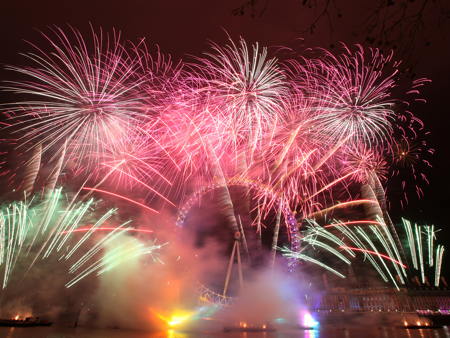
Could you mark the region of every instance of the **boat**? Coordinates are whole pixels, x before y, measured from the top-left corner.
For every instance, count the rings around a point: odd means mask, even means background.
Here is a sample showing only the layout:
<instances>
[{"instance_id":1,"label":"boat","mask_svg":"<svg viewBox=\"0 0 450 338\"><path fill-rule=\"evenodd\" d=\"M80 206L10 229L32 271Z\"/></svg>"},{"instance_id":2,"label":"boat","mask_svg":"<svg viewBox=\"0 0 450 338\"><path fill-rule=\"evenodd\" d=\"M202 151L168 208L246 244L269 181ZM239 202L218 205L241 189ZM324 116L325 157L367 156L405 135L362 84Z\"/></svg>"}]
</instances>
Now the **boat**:
<instances>
[{"instance_id":1,"label":"boat","mask_svg":"<svg viewBox=\"0 0 450 338\"><path fill-rule=\"evenodd\" d=\"M443 327L442 325L436 325L432 324L434 325L413 325L399 326L399 328L408 329L439 329Z\"/></svg>"},{"instance_id":2,"label":"boat","mask_svg":"<svg viewBox=\"0 0 450 338\"><path fill-rule=\"evenodd\" d=\"M448 310L441 310L435 311L427 310L423 310L421 311L417 311L418 316L422 318L424 318L431 321L433 326L443 327L444 326L449 326L450 324L450 311Z\"/></svg>"},{"instance_id":3,"label":"boat","mask_svg":"<svg viewBox=\"0 0 450 338\"><path fill-rule=\"evenodd\" d=\"M298 325L300 326L296 326L296 329L301 330L315 330L316 328L317 327L309 326L304 326Z\"/></svg>"},{"instance_id":4,"label":"boat","mask_svg":"<svg viewBox=\"0 0 450 338\"><path fill-rule=\"evenodd\" d=\"M29 327L44 326L48 326L52 325L52 322L45 320L43 320L38 317L27 317L23 319L18 318L12 319L0 319L0 326L7 327Z\"/></svg>"},{"instance_id":5,"label":"boat","mask_svg":"<svg viewBox=\"0 0 450 338\"><path fill-rule=\"evenodd\" d=\"M251 326L244 324L245 325L233 326L228 326L224 327L224 332L272 332L276 331L276 329L268 325L256 326Z\"/></svg>"}]
</instances>

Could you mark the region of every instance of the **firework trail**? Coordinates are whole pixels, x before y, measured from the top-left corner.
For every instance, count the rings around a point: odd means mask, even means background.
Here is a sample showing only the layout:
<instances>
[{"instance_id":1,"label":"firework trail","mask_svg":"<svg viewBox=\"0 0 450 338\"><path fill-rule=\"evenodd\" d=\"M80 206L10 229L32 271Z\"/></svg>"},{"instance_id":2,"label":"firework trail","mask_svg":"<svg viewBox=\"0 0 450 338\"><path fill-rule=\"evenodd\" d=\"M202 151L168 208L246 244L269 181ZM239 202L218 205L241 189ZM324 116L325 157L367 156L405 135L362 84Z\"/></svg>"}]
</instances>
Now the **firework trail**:
<instances>
[{"instance_id":1,"label":"firework trail","mask_svg":"<svg viewBox=\"0 0 450 338\"><path fill-rule=\"evenodd\" d=\"M100 162L98 168L92 175L91 182L97 182L99 177L106 178L105 183L120 191L134 192L137 190L145 193L153 198L159 198L171 205L175 207L175 204L164 195L165 191L173 185L171 181L167 178L166 170L164 170L164 163L154 150L152 139L145 132L138 132L123 139L116 140L116 144L112 147L107 144L104 145L104 150L102 154L91 154Z\"/></svg>"},{"instance_id":2,"label":"firework trail","mask_svg":"<svg viewBox=\"0 0 450 338\"><path fill-rule=\"evenodd\" d=\"M24 172L24 176L23 189L25 196L29 196L33 191L36 179L40 168L41 162L42 151L42 147L40 145L34 149L32 153L31 157L26 164L26 168Z\"/></svg>"},{"instance_id":3,"label":"firework trail","mask_svg":"<svg viewBox=\"0 0 450 338\"><path fill-rule=\"evenodd\" d=\"M62 148L56 163L52 169L51 173L46 183L45 188L46 193L53 191L55 188L62 169L63 167L64 160L66 153L66 144L64 144L63 148Z\"/></svg>"},{"instance_id":4,"label":"firework trail","mask_svg":"<svg viewBox=\"0 0 450 338\"><path fill-rule=\"evenodd\" d=\"M128 202L136 205L145 210L147 210L153 213L158 213L158 211L150 207L143 203L141 203L137 201L122 195L112 192L106 190L88 187L83 187L80 189L85 190L91 192L97 192L112 196L116 198L124 200Z\"/></svg>"}]
</instances>

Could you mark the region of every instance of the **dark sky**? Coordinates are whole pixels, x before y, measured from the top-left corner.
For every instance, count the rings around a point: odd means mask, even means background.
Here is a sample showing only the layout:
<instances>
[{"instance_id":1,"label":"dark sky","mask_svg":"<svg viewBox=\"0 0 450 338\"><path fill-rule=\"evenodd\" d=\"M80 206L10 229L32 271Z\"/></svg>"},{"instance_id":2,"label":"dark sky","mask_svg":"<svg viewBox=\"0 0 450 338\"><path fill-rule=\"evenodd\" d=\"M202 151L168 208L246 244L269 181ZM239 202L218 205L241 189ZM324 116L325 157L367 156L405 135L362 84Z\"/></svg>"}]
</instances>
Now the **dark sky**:
<instances>
[{"instance_id":1,"label":"dark sky","mask_svg":"<svg viewBox=\"0 0 450 338\"><path fill-rule=\"evenodd\" d=\"M34 41L40 37L35 29L41 30L52 24L62 26L68 23L85 32L89 31L89 21L96 27L100 26L107 30L114 28L121 30L126 39L136 40L142 37L160 45L161 49L176 56L187 54L198 54L207 48L207 40L224 41L226 37L224 29L233 37L241 35L251 41L259 41L270 46L287 45L292 47L300 44L298 38L304 38L303 46L318 46L328 48L339 41L367 45L368 27L369 18L376 8L377 1L331 1L332 6L316 24L313 34L307 30L324 8L325 1L305 1L312 4L312 9L302 5L302 0L264 0L256 3L254 10L255 18L251 18L252 10L247 8L244 15L233 15L232 10L247 2L243 0L221 1L206 0L194 1L111 0L107 1L62 0L58 1L20 1L2 0L0 6L0 64L20 64L23 60L18 53L29 49L22 39ZM416 0L416 7L399 22L401 29L388 34L395 40L389 46L398 45L411 52L401 57L406 58L418 77L428 77L434 82L422 91L428 104L413 107L432 133L431 141L436 151L433 161L434 167L429 176L431 184L426 189L425 198L419 202L412 202L404 213L445 228L449 203L449 164L450 150L449 133L450 111L449 107L450 61L450 8L449 1L426 1L427 6L421 21L414 21L414 14L425 1ZM12 75L1 69L0 78L6 79ZM403 1L393 1L395 7L413 0ZM450 230L444 230L446 237L450 238ZM408 39L417 28L414 39Z\"/></svg>"}]
</instances>

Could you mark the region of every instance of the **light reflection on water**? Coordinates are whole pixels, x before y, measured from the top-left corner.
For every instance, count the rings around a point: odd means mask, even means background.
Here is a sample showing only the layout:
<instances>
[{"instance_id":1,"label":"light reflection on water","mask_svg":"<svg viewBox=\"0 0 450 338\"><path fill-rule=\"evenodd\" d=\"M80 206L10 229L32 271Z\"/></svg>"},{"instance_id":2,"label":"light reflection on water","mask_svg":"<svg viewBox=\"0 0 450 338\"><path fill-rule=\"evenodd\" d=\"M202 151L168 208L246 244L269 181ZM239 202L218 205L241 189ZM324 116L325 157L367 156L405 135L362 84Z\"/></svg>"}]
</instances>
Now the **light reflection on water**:
<instances>
[{"instance_id":1,"label":"light reflection on water","mask_svg":"<svg viewBox=\"0 0 450 338\"><path fill-rule=\"evenodd\" d=\"M115 330L89 329L79 328L75 329L52 327L39 327L35 328L0 328L0 337L11 338L198 338L213 338L217 337L230 338L362 338L374 338L378 337L389 338L450 338L450 333L447 328L441 329L432 329L410 330L388 327L383 327L338 329L329 327L318 330L291 330L272 332L244 332L240 333L208 332L181 332L173 330L169 330L165 332L152 333L140 331L124 330Z\"/></svg>"}]
</instances>

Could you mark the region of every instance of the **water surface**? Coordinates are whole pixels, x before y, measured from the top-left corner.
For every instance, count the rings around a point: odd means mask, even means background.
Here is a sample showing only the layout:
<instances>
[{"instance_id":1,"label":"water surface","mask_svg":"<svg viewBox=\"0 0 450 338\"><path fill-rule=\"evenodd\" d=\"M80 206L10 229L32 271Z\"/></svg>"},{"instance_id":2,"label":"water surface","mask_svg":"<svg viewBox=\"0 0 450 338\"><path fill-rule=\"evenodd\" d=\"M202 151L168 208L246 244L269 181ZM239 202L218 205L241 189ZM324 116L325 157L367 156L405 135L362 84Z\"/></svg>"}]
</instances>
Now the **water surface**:
<instances>
[{"instance_id":1,"label":"water surface","mask_svg":"<svg viewBox=\"0 0 450 338\"><path fill-rule=\"evenodd\" d=\"M64 328L56 327L37 327L35 328L0 328L0 337L11 338L198 338L209 337L232 338L318 338L374 338L378 337L389 338L450 338L450 330L446 328L440 329L431 329L409 330L391 327L363 327L343 329L338 329L330 327L322 328L318 330L291 330L262 333L226 333L218 331L202 332L180 332L176 331L156 332L146 332L133 330L111 329Z\"/></svg>"}]
</instances>

